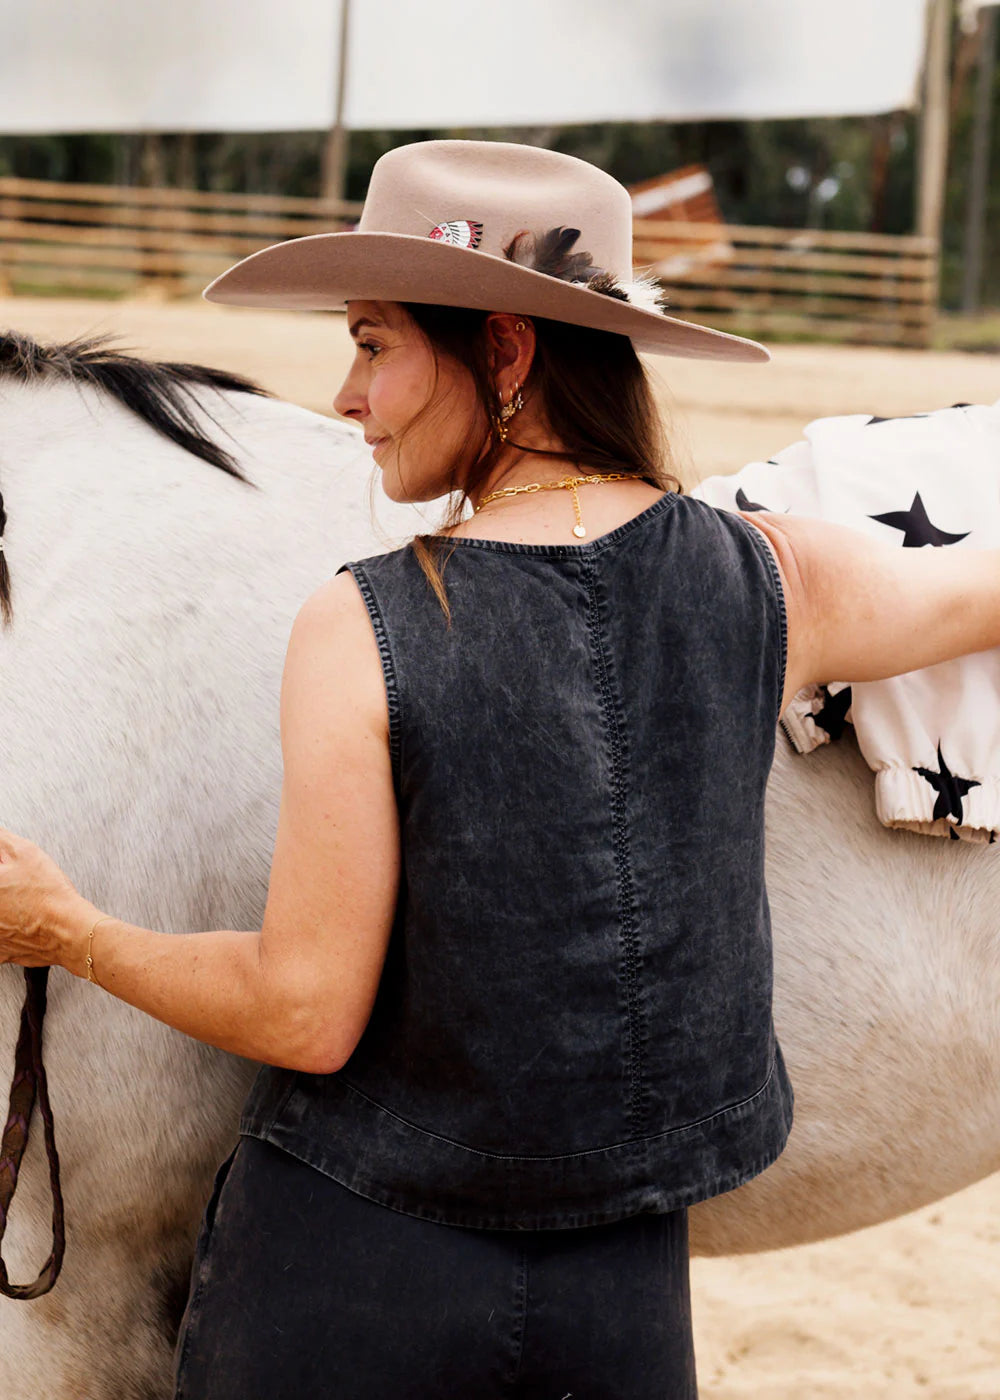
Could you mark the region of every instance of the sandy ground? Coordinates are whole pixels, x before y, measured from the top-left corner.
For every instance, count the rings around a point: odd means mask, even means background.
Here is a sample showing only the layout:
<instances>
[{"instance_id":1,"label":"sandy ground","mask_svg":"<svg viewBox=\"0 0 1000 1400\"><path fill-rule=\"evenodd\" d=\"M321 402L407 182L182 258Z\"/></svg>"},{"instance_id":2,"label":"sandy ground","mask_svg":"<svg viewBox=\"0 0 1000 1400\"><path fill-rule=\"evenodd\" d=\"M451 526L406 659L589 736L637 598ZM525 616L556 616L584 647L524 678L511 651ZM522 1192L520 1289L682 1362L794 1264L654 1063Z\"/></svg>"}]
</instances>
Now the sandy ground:
<instances>
[{"instance_id":1,"label":"sandy ground","mask_svg":"<svg viewBox=\"0 0 1000 1400\"><path fill-rule=\"evenodd\" d=\"M693 1283L702 1400L984 1400L1000 1400L1000 1175L932 1207L851 1237L753 1258L694 1261ZM798 346L777 348L771 366L719 366L664 359L655 370L684 485L771 454L799 437L803 423L823 414L868 411L888 416L962 402L992 402L1000 396L1000 357ZM128 346L159 358L196 360L244 372L281 396L326 413L349 354L342 317L327 314L258 312L191 303L170 304L0 300L0 328L30 332L47 341L106 331L120 333Z\"/></svg>"},{"instance_id":2,"label":"sandy ground","mask_svg":"<svg viewBox=\"0 0 1000 1400\"><path fill-rule=\"evenodd\" d=\"M823 414L869 411L885 417L963 402L994 402L1000 395L1000 356L807 346L778 346L770 365L723 365L664 358L649 362L670 427L679 471L686 487L711 473L737 469L752 459L765 459L800 436L803 424ZM350 355L343 316L332 313L284 313L224 307L197 301L170 304L0 298L0 327L29 331L45 340L112 331L122 337L122 345L164 359L195 359L245 373L282 397L319 412L332 412L331 402Z\"/></svg>"}]
</instances>

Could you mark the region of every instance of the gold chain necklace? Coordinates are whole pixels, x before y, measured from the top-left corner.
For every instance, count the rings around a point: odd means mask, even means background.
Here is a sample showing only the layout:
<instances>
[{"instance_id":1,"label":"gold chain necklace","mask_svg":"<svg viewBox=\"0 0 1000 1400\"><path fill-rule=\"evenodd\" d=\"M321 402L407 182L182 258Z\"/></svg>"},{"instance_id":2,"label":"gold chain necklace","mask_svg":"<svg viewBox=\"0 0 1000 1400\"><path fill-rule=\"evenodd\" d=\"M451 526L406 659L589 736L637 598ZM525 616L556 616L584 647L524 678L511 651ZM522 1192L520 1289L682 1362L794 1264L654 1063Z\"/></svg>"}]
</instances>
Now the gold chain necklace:
<instances>
[{"instance_id":1,"label":"gold chain necklace","mask_svg":"<svg viewBox=\"0 0 1000 1400\"><path fill-rule=\"evenodd\" d=\"M593 474L567 477L555 482L535 483L500 489L485 496L474 509L475 514L493 500L551 489L572 489L576 523L573 528L573 534L579 538L584 538L587 532L583 524L577 488L584 484L630 479L634 474L632 473Z\"/></svg>"}]
</instances>

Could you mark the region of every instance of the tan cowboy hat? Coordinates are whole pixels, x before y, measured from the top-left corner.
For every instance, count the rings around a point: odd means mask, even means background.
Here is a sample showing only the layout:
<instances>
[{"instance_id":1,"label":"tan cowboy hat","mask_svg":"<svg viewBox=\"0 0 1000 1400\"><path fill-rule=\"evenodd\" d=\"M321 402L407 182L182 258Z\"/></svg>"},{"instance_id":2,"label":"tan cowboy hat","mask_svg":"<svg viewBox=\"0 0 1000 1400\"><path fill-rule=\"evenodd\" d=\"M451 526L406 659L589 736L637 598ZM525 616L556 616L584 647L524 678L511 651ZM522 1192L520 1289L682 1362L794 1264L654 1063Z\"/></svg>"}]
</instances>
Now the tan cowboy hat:
<instances>
[{"instance_id":1,"label":"tan cowboy hat","mask_svg":"<svg viewBox=\"0 0 1000 1400\"><path fill-rule=\"evenodd\" d=\"M207 300L230 304L304 309L342 309L348 299L424 303L537 316L629 336L637 350L686 357L746 361L767 361L770 353L758 343L665 315L658 284L633 274L631 200L624 187L597 167L571 156L536 147L498 142L444 140L407 144L388 152L375 164L360 223L355 231L309 235L276 244L248 256L213 281L202 293Z\"/></svg>"}]
</instances>

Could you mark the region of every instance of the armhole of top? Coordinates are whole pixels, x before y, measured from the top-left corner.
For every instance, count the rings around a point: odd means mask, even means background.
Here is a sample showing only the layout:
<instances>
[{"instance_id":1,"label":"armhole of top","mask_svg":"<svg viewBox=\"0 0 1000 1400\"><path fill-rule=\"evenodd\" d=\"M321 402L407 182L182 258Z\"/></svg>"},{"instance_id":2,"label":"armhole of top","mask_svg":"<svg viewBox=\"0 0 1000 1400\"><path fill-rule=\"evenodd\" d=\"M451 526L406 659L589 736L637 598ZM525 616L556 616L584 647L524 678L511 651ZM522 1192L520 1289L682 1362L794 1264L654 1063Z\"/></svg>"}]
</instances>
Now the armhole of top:
<instances>
[{"instance_id":1,"label":"armhole of top","mask_svg":"<svg viewBox=\"0 0 1000 1400\"><path fill-rule=\"evenodd\" d=\"M770 542L764 532L742 517L737 516L755 542L758 551L765 560L773 584L778 613L780 661L778 681L776 725L780 722L786 675L788 638L787 613L784 589L778 564Z\"/></svg>"},{"instance_id":2,"label":"armhole of top","mask_svg":"<svg viewBox=\"0 0 1000 1400\"><path fill-rule=\"evenodd\" d=\"M376 639L381 663L386 694L389 729L389 747L391 767L397 797L400 789L400 759L401 705L398 681L387 630L382 613L368 574L362 565L355 563L345 563L336 570L337 574L346 571L350 572L363 598Z\"/></svg>"}]
</instances>

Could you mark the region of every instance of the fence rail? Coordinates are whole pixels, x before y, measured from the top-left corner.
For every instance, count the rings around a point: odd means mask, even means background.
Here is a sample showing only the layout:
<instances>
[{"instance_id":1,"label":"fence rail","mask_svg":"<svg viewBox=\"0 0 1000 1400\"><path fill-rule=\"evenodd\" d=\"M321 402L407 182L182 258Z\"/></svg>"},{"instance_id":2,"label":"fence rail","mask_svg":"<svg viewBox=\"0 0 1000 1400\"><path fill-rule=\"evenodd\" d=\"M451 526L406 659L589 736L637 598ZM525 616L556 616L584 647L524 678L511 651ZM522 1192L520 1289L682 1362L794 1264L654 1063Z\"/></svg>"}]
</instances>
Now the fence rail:
<instances>
[{"instance_id":1,"label":"fence rail","mask_svg":"<svg viewBox=\"0 0 1000 1400\"><path fill-rule=\"evenodd\" d=\"M362 209L357 203L274 195L251 195L170 189L141 189L0 177L0 289L23 291L69 288L101 294L135 291L153 286L170 295L192 295L238 259L281 239L351 227Z\"/></svg>"},{"instance_id":2,"label":"fence rail","mask_svg":"<svg viewBox=\"0 0 1000 1400\"><path fill-rule=\"evenodd\" d=\"M671 221L635 220L634 261L660 276L676 315L752 335L925 347L930 344L938 297L939 261L935 240L914 236L708 224L679 224Z\"/></svg>"},{"instance_id":3,"label":"fence rail","mask_svg":"<svg viewBox=\"0 0 1000 1400\"><path fill-rule=\"evenodd\" d=\"M786 229L642 218L634 222L634 263L662 278L674 314L752 335L920 346L929 344L938 295L938 253L933 240L912 236ZM32 291L64 288L97 294L126 293L153 286L170 295L192 295L235 261L279 239L352 226L361 211L359 204L276 195L251 195L170 189L138 189L0 177L0 290Z\"/></svg>"}]
</instances>

